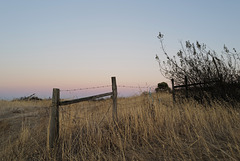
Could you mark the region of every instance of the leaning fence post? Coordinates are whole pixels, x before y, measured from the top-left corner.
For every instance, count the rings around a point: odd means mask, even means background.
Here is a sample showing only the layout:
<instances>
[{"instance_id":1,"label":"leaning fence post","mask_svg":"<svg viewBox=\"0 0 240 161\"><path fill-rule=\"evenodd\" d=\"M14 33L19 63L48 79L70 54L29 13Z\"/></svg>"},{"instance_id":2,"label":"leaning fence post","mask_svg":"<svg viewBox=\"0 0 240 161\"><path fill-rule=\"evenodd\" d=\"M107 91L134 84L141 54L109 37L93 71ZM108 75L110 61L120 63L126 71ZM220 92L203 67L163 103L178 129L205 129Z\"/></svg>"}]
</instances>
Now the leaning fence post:
<instances>
[{"instance_id":1,"label":"leaning fence post","mask_svg":"<svg viewBox=\"0 0 240 161\"><path fill-rule=\"evenodd\" d=\"M186 98L188 98L188 80L186 75L185 78L185 88L186 92L185 95L186 93Z\"/></svg>"},{"instance_id":2,"label":"leaning fence post","mask_svg":"<svg viewBox=\"0 0 240 161\"><path fill-rule=\"evenodd\" d=\"M50 149L55 147L58 140L59 134L59 110L60 94L60 90L56 88L53 89L52 100L52 104L50 114L50 119L49 136L49 147Z\"/></svg>"},{"instance_id":3,"label":"leaning fence post","mask_svg":"<svg viewBox=\"0 0 240 161\"><path fill-rule=\"evenodd\" d=\"M175 94L174 83L174 79L171 79L172 85L172 92L173 102L175 103L176 102L175 98Z\"/></svg>"},{"instance_id":4,"label":"leaning fence post","mask_svg":"<svg viewBox=\"0 0 240 161\"><path fill-rule=\"evenodd\" d=\"M111 78L112 82L112 91L113 95L112 96L113 102L113 106L112 115L114 123L116 120L117 122L117 91L116 78L114 77Z\"/></svg>"}]
</instances>

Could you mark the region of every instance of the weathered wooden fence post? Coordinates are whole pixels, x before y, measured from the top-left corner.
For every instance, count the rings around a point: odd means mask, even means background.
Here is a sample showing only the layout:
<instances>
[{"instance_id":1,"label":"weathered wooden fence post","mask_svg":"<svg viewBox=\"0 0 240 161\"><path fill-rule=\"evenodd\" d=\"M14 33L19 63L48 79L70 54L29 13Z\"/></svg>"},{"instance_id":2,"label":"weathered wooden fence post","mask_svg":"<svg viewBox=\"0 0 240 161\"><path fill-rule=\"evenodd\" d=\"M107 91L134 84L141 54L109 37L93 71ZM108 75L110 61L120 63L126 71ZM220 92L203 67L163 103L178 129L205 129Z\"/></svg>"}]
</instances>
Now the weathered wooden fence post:
<instances>
[{"instance_id":1,"label":"weathered wooden fence post","mask_svg":"<svg viewBox=\"0 0 240 161\"><path fill-rule=\"evenodd\" d=\"M112 89L113 95L112 96L113 102L113 106L112 115L114 123L116 120L117 122L117 91L116 78L114 77L111 78L112 82Z\"/></svg>"},{"instance_id":2,"label":"weathered wooden fence post","mask_svg":"<svg viewBox=\"0 0 240 161\"><path fill-rule=\"evenodd\" d=\"M172 85L172 92L173 102L175 103L176 102L175 95L174 83L174 79L171 79Z\"/></svg>"},{"instance_id":3,"label":"weathered wooden fence post","mask_svg":"<svg viewBox=\"0 0 240 161\"><path fill-rule=\"evenodd\" d=\"M56 88L53 89L52 100L52 104L50 114L50 118L49 135L49 147L50 149L55 147L58 140L59 134L59 110L60 94L60 90Z\"/></svg>"},{"instance_id":4,"label":"weathered wooden fence post","mask_svg":"<svg viewBox=\"0 0 240 161\"><path fill-rule=\"evenodd\" d=\"M188 94L188 80L186 75L185 77L185 88L186 92L185 90L186 93L185 94L187 99L189 95Z\"/></svg>"}]
</instances>

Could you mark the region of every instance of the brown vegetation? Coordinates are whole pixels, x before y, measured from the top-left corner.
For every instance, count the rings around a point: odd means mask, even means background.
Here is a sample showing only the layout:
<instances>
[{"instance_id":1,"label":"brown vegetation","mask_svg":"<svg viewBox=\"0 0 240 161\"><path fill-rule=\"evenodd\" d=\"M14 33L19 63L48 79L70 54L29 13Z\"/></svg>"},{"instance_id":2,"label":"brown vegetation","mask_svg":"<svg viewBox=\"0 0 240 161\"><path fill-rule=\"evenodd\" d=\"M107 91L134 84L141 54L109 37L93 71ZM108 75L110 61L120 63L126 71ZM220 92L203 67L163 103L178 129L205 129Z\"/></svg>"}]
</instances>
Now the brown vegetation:
<instances>
[{"instance_id":1,"label":"brown vegetation","mask_svg":"<svg viewBox=\"0 0 240 161\"><path fill-rule=\"evenodd\" d=\"M105 160L240 160L240 123L239 108L232 109L228 103L222 102L212 102L213 107L209 108L205 107L192 100L173 106L170 94L159 93L151 96L145 95L128 98L118 98L118 123L114 124L111 117L112 103L112 99L84 102L67 106L62 106L60 112L60 137L58 147L55 151L54 159L49 155L46 147L49 118L49 107L51 102L47 101L37 101L20 102L0 101L1 114L0 121L0 137L1 141L0 156L2 160Z\"/></svg>"},{"instance_id":2,"label":"brown vegetation","mask_svg":"<svg viewBox=\"0 0 240 161\"><path fill-rule=\"evenodd\" d=\"M166 61L157 55L155 58L159 64L160 71L163 76L168 79L174 79L175 85L181 85L185 83L185 78L186 76L189 84L199 84L191 87L202 92L198 92L198 100L209 99L223 99L226 101L230 101L233 99L236 101L240 102L240 54L235 48L231 51L224 45L222 53L217 53L213 50L209 49L205 44L200 44L197 40L195 44L188 41L181 43L181 49L174 56L170 56L166 51L165 46L163 43L164 39L164 35L160 32L158 36L160 43L162 51L166 57ZM193 94L196 96L197 92Z\"/></svg>"}]
</instances>

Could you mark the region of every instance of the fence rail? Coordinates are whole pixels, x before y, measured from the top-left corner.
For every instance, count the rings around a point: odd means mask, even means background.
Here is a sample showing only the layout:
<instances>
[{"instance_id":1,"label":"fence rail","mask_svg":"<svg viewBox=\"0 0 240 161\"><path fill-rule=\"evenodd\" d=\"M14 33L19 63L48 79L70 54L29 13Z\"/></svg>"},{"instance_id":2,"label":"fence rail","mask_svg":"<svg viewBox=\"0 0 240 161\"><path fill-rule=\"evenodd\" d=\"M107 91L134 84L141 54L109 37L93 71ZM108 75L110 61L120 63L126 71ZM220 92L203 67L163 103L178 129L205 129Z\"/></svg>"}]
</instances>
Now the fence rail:
<instances>
[{"instance_id":1,"label":"fence rail","mask_svg":"<svg viewBox=\"0 0 240 161\"><path fill-rule=\"evenodd\" d=\"M64 101L60 101L60 89L56 88L53 89L52 102L52 104L50 114L49 136L48 140L49 140L48 144L49 150L52 149L57 146L57 144L59 136L59 106L68 105L85 101L93 100L99 98L108 96L112 96L113 104L112 113L113 121L116 122L117 120L117 90L116 79L115 77L111 77L112 85L112 92L105 93L97 95L87 97L76 99ZM67 91L69 90L65 90L63 91Z\"/></svg>"},{"instance_id":2,"label":"fence rail","mask_svg":"<svg viewBox=\"0 0 240 161\"><path fill-rule=\"evenodd\" d=\"M187 99L189 97L188 92L189 92L189 88L188 87L201 85L205 85L204 86L208 84L214 83L218 83L222 81L221 79L216 81L207 81L196 83L188 84L188 79L186 75L184 79L184 84L182 85L176 85L175 87L174 83L174 79L171 79L172 85L172 93L173 101L176 102L175 91L176 88L185 88L185 95Z\"/></svg>"},{"instance_id":3,"label":"fence rail","mask_svg":"<svg viewBox=\"0 0 240 161\"><path fill-rule=\"evenodd\" d=\"M78 99L71 100L59 102L61 103L59 104L60 106L65 105L73 104L74 103L78 103L84 101L94 100L98 98L109 96L111 96L114 94L111 92L107 93L91 96Z\"/></svg>"}]
</instances>

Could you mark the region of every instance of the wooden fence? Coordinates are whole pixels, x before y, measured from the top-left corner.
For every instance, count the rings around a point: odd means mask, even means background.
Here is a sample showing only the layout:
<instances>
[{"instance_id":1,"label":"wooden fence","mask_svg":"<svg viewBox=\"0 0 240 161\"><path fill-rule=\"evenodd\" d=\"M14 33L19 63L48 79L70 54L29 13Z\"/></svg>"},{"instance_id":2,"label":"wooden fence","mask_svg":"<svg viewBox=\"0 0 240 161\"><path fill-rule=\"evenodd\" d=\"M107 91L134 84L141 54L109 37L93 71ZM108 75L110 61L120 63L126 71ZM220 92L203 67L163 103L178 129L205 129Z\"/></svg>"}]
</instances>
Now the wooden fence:
<instances>
[{"instance_id":1,"label":"wooden fence","mask_svg":"<svg viewBox=\"0 0 240 161\"><path fill-rule=\"evenodd\" d=\"M71 100L64 101L60 101L60 90L56 88L53 89L52 100L52 104L50 112L50 120L48 142L49 145L47 146L51 149L54 148L57 144L59 136L59 106L68 105L81 102L84 101L95 100L95 99L107 96L112 96L113 103L112 114L113 121L116 122L117 120L117 90L116 79L115 77L111 77L112 85L112 92L91 96L88 97Z\"/></svg>"},{"instance_id":2,"label":"wooden fence","mask_svg":"<svg viewBox=\"0 0 240 161\"><path fill-rule=\"evenodd\" d=\"M193 86L204 85L204 86L208 84L213 83L221 82L223 80L221 79L217 81L206 81L197 83L189 84L188 83L188 79L186 75L184 79L184 84L182 85L176 85L175 87L174 83L174 79L171 79L172 85L172 92L173 102L176 102L175 91L175 89L180 88L185 88L185 97L188 98L189 98L189 87Z\"/></svg>"}]
</instances>

